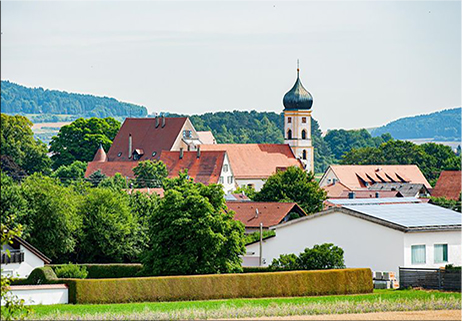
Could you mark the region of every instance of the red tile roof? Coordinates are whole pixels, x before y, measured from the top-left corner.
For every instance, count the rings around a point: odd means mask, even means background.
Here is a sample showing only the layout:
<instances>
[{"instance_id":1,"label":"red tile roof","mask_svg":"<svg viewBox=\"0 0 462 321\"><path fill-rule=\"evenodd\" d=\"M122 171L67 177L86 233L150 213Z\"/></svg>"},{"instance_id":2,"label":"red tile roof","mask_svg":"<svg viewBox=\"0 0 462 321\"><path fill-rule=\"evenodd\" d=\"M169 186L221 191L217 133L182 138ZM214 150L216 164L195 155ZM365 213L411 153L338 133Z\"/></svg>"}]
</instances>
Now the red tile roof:
<instances>
[{"instance_id":1,"label":"red tile roof","mask_svg":"<svg viewBox=\"0 0 462 321\"><path fill-rule=\"evenodd\" d=\"M461 185L461 171L442 171L436 185L431 194L431 196L436 197L445 197L449 199L458 200L462 190Z\"/></svg>"},{"instance_id":2,"label":"red tile roof","mask_svg":"<svg viewBox=\"0 0 462 321\"><path fill-rule=\"evenodd\" d=\"M111 147L108 152L108 161L132 161L128 158L129 140L129 136L131 133L132 141L132 152L136 149L144 152L144 155L138 160L158 159L162 151L171 150L175 142L180 135L183 127L187 119L186 117L172 118L164 118L166 126L162 126L162 117L156 118L127 118L124 122L115 138ZM153 156L154 151L155 155Z\"/></svg>"},{"instance_id":3,"label":"red tile roof","mask_svg":"<svg viewBox=\"0 0 462 321\"><path fill-rule=\"evenodd\" d=\"M213 183L218 183L226 152L224 151L201 151L199 159L196 152L183 152L183 158L180 160L180 152L172 151L164 151L161 155L160 160L165 163L169 172L169 177L177 177L179 172L188 168L188 175L196 181L207 185ZM121 174L125 177L134 178L133 168L138 165L139 161L124 161L120 162L90 162L85 173L85 178L98 170L107 176L113 176L117 173Z\"/></svg>"},{"instance_id":4,"label":"red tile roof","mask_svg":"<svg viewBox=\"0 0 462 321\"><path fill-rule=\"evenodd\" d=\"M103 147L101 146L100 146L97 151L94 157L93 162L103 162L107 161L107 156L105 152Z\"/></svg>"},{"instance_id":5,"label":"red tile roof","mask_svg":"<svg viewBox=\"0 0 462 321\"><path fill-rule=\"evenodd\" d=\"M301 216L306 216L306 213L295 203L264 202L249 202L230 201L226 202L228 209L234 211L235 213L234 219L240 221L248 228L255 228L260 227L260 223L263 223L263 227L266 228L276 225L282 222L287 215L291 212L296 212ZM258 208L258 215L255 213Z\"/></svg>"},{"instance_id":6,"label":"red tile roof","mask_svg":"<svg viewBox=\"0 0 462 321\"><path fill-rule=\"evenodd\" d=\"M214 150L214 151L223 150L227 152L234 175L236 179L256 179L267 178L276 172L277 168L286 168L292 166L296 166L303 168L301 163L294 155L289 145L285 144L212 144L210 145L201 145L201 151Z\"/></svg>"}]
</instances>

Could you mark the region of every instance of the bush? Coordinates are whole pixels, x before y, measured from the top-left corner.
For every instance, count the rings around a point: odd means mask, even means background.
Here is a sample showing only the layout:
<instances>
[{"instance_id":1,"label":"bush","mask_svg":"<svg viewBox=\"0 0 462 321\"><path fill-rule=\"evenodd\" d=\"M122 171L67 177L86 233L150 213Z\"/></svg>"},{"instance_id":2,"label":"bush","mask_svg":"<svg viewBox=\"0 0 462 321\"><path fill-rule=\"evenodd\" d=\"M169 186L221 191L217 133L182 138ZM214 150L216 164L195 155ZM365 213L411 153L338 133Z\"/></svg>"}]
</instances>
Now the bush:
<instances>
[{"instance_id":1,"label":"bush","mask_svg":"<svg viewBox=\"0 0 462 321\"><path fill-rule=\"evenodd\" d=\"M84 279L88 276L88 272L85 266L81 266L70 263L66 265L62 265L55 269L56 276L59 278L71 278Z\"/></svg>"},{"instance_id":2,"label":"bush","mask_svg":"<svg viewBox=\"0 0 462 321\"><path fill-rule=\"evenodd\" d=\"M371 269L343 269L341 270L276 272L268 273L224 274L206 275L132 278L89 280L64 280L69 287L69 302L81 304L100 304L138 302L173 301L184 300L201 300L241 298L284 297L367 293L371 293L373 289Z\"/></svg>"},{"instance_id":3,"label":"bush","mask_svg":"<svg viewBox=\"0 0 462 321\"><path fill-rule=\"evenodd\" d=\"M132 264L79 264L75 265L83 267L87 270L88 274L85 279L91 279L114 278L124 278L141 276L142 265L138 263ZM58 269L64 265L50 265L55 271L56 274Z\"/></svg>"},{"instance_id":4,"label":"bush","mask_svg":"<svg viewBox=\"0 0 462 321\"><path fill-rule=\"evenodd\" d=\"M279 257L279 259L273 259L270 268L274 270L311 270L336 269L345 268L344 260L343 256L344 252L341 248L336 246L331 243L325 243L321 245L314 245L313 248L306 248L298 257L294 254L284 254Z\"/></svg>"},{"instance_id":5,"label":"bush","mask_svg":"<svg viewBox=\"0 0 462 321\"><path fill-rule=\"evenodd\" d=\"M44 266L46 267L35 268L30 274L26 280L27 284L44 284L51 283L49 282L57 279L57 277L55 273L51 267L48 266Z\"/></svg>"}]
</instances>

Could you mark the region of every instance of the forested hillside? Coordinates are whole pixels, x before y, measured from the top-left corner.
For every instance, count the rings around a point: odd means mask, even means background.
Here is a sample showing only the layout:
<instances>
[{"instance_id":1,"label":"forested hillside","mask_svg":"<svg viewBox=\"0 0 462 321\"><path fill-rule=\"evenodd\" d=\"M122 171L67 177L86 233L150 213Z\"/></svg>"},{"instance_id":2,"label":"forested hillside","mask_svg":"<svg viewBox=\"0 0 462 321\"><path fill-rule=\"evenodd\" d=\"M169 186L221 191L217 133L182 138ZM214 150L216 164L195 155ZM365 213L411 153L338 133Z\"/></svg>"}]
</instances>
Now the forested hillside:
<instances>
[{"instance_id":1,"label":"forested hillside","mask_svg":"<svg viewBox=\"0 0 462 321\"><path fill-rule=\"evenodd\" d=\"M461 137L461 108L448 109L434 113L410 117L402 118L389 123L386 125L372 130L372 136L379 136L385 133L389 133L396 139L434 138L435 140L446 141L451 140L460 141Z\"/></svg>"},{"instance_id":2,"label":"forested hillside","mask_svg":"<svg viewBox=\"0 0 462 321\"><path fill-rule=\"evenodd\" d=\"M44 121L53 121L56 117L52 118L53 115L75 115L79 117L98 117L102 118L109 117L143 117L147 115L147 110L145 107L118 101L113 98L92 96L94 95L69 93L64 91L50 90L40 88L30 88L7 81L1 81L1 109L3 113L12 114L35 115L30 119L35 122ZM73 119L68 117L54 120L66 120Z\"/></svg>"}]
</instances>

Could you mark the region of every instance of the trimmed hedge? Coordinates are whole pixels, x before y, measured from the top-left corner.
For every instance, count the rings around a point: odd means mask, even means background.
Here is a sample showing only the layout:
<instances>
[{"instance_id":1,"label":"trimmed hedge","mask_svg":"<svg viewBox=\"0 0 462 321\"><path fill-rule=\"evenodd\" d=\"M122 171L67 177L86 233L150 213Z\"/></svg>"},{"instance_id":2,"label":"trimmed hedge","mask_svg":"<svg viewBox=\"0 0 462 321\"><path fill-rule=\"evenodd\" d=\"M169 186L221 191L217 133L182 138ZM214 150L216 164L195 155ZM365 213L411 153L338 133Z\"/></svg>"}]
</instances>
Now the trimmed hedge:
<instances>
[{"instance_id":1,"label":"trimmed hedge","mask_svg":"<svg viewBox=\"0 0 462 321\"><path fill-rule=\"evenodd\" d=\"M69 285L69 303L90 304L167 301L190 300L201 300L239 298L283 297L344 294L369 293L373 290L371 269L340 269L338 270L303 271L209 275L157 277L124 278L120 279L87 279L83 280L71 279L60 280Z\"/></svg>"},{"instance_id":2,"label":"trimmed hedge","mask_svg":"<svg viewBox=\"0 0 462 321\"><path fill-rule=\"evenodd\" d=\"M88 272L86 279L93 279L116 278L123 278L136 277L141 276L142 265L137 263L133 264L75 264L81 267L85 267ZM64 265L50 265L55 271L59 267Z\"/></svg>"},{"instance_id":3,"label":"trimmed hedge","mask_svg":"<svg viewBox=\"0 0 462 321\"><path fill-rule=\"evenodd\" d=\"M35 268L30 274L26 280L27 280L28 284L44 284L48 283L52 280L56 280L58 279L54 271L51 267L47 266L39 268Z\"/></svg>"}]
</instances>

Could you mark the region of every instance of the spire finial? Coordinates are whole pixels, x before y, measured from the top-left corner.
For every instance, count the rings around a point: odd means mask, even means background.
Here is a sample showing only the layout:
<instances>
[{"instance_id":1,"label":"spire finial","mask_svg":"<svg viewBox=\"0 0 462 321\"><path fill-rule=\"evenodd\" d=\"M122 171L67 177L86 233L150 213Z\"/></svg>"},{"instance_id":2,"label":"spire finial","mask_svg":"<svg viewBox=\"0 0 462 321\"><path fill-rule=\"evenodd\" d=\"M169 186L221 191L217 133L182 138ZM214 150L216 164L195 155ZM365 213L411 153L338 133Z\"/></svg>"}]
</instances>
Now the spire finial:
<instances>
[{"instance_id":1,"label":"spire finial","mask_svg":"<svg viewBox=\"0 0 462 321\"><path fill-rule=\"evenodd\" d=\"M300 72L299 65L299 59L297 59L297 77L299 77L299 70Z\"/></svg>"}]
</instances>

